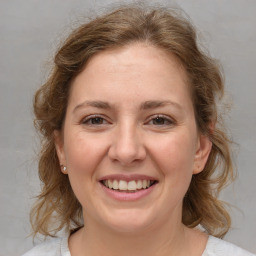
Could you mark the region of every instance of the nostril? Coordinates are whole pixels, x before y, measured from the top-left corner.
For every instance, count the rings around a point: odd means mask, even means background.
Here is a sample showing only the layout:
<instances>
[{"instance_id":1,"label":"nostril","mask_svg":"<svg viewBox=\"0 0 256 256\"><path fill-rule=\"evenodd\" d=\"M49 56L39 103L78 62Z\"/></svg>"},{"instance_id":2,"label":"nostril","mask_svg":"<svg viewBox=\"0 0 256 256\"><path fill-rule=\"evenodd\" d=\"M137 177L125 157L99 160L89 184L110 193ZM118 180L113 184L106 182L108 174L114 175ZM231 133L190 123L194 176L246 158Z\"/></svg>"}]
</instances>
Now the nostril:
<instances>
[{"instance_id":1,"label":"nostril","mask_svg":"<svg viewBox=\"0 0 256 256\"><path fill-rule=\"evenodd\" d=\"M134 162L136 162L140 161L144 159L146 155L146 152L143 144L141 140L141 136L138 135L136 126L135 126L134 122L130 123L126 120L125 123L121 124L118 126L115 134L111 134L113 135L110 148L109 149L108 154L112 161L118 161L120 162L122 166L130 165Z\"/></svg>"},{"instance_id":2,"label":"nostril","mask_svg":"<svg viewBox=\"0 0 256 256\"><path fill-rule=\"evenodd\" d=\"M108 155L112 161L116 161L120 162L121 165L124 166L130 165L136 162L144 160L146 156L146 152L142 145L133 145L135 146L129 145L125 145L119 144L121 145L113 145L109 150Z\"/></svg>"}]
</instances>

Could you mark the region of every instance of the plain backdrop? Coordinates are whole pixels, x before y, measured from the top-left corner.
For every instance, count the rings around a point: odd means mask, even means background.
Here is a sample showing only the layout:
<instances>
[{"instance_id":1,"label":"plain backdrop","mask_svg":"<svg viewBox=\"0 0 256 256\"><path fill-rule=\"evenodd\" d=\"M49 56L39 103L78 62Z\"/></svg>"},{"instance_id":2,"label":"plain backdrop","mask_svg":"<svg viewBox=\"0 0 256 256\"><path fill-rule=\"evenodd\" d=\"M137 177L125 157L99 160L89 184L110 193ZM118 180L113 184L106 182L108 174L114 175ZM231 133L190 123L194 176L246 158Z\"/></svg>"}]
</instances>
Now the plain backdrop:
<instances>
[{"instance_id":1,"label":"plain backdrop","mask_svg":"<svg viewBox=\"0 0 256 256\"><path fill-rule=\"evenodd\" d=\"M45 81L49 65L55 50L59 43L76 25L81 23L85 16L96 11L102 11L106 5L114 2L109 0L46 0L42 1L36 0L0 0L0 145L0 256L18 256L33 246L31 237L27 237L30 231L29 218L29 210L36 195L40 188L40 184L37 177L37 162L36 153L38 149L37 137L33 128L32 98L35 90ZM201 42L208 48L211 55L220 60L225 72L228 99L233 101L233 106L227 121L234 140L238 143L236 157L237 167L239 175L237 181L222 193L221 198L236 206L231 212L233 219L232 229L225 239L256 253L256 168L256 103L255 99L256 93L256 0L178 0L176 1L157 1L181 7L191 18L194 24L198 29ZM119 1L123 3L129 1Z\"/></svg>"}]
</instances>

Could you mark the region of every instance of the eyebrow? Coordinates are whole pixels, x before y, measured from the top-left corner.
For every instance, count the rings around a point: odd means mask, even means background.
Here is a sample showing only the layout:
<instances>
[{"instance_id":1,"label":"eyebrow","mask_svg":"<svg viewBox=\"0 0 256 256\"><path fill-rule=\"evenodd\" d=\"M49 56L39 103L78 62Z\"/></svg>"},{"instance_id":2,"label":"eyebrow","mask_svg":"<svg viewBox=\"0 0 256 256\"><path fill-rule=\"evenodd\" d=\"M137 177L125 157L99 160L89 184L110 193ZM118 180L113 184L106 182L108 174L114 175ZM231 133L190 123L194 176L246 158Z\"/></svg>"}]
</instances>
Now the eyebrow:
<instances>
[{"instance_id":1,"label":"eyebrow","mask_svg":"<svg viewBox=\"0 0 256 256\"><path fill-rule=\"evenodd\" d=\"M179 104L175 102L167 100L163 101L147 101L141 104L140 110L141 109L145 109L143 110L149 109L161 107L168 105L171 105L181 110L182 108L183 107Z\"/></svg>"},{"instance_id":2,"label":"eyebrow","mask_svg":"<svg viewBox=\"0 0 256 256\"><path fill-rule=\"evenodd\" d=\"M109 103L108 102L100 101L84 101L84 102L76 106L73 111L74 112L78 109L82 107L93 107L103 109L110 109L111 107Z\"/></svg>"},{"instance_id":3,"label":"eyebrow","mask_svg":"<svg viewBox=\"0 0 256 256\"><path fill-rule=\"evenodd\" d=\"M143 110L152 109L165 106L167 105L171 105L177 108L178 109L182 109L182 106L179 104L175 102L166 100L165 101L155 100L151 100L153 101L148 101L144 102L140 105L140 109ZM78 109L84 107L93 107L101 109L110 109L111 107L111 106L108 102L102 101L84 101L84 102L76 106L73 111L74 112Z\"/></svg>"}]
</instances>

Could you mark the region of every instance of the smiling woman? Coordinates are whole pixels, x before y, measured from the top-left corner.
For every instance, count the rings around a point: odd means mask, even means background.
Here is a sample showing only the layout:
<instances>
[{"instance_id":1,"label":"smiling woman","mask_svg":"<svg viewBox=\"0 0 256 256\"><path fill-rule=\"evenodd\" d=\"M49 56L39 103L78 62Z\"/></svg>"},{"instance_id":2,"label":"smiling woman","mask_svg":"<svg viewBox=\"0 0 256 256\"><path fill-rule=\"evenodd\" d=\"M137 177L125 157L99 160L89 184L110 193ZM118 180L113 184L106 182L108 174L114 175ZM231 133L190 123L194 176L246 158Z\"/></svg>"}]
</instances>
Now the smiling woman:
<instances>
[{"instance_id":1,"label":"smiling woman","mask_svg":"<svg viewBox=\"0 0 256 256\"><path fill-rule=\"evenodd\" d=\"M166 57L163 50L144 43L132 43L127 46L102 52L92 58L87 64L86 68L74 78L69 96L65 119L62 129L55 131L56 145L59 161L67 167L70 182L73 190L83 209L83 214L87 230L96 221L107 228L122 232L126 231L139 233L150 228L156 228L178 220L171 215L181 216L183 198L189 186L192 174L200 172L204 165L211 148L211 143L207 136L197 134L192 101L187 87L185 73L174 57L170 56ZM85 104L78 108L84 100L94 104Z\"/></svg>"},{"instance_id":2,"label":"smiling woman","mask_svg":"<svg viewBox=\"0 0 256 256\"><path fill-rule=\"evenodd\" d=\"M31 219L34 232L53 237L61 229L66 228L67 236L36 247L25 255L103 255L163 255L217 255L253 255L221 240L230 228L230 217L223 204L216 197L225 184L233 178L232 164L229 149L230 142L220 122L221 118L216 108L216 97L221 97L223 93L223 84L221 74L215 62L198 49L196 35L190 23L174 12L164 9L144 7L123 7L83 25L73 32L58 51L55 58L55 68L51 76L35 95L34 107L36 118L36 127L42 132L42 149L39 164L39 175L43 185L41 194L31 213Z\"/></svg>"}]
</instances>

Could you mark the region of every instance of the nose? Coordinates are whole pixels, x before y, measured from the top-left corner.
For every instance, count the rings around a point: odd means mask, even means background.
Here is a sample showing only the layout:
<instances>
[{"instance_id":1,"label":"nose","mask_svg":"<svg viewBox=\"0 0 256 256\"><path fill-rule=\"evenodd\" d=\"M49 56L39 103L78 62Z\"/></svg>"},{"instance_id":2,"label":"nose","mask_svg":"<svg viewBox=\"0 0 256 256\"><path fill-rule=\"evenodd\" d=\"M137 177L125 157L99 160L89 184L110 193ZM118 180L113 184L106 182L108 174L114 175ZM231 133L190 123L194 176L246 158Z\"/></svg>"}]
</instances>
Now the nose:
<instances>
[{"instance_id":1,"label":"nose","mask_svg":"<svg viewBox=\"0 0 256 256\"><path fill-rule=\"evenodd\" d=\"M146 156L146 150L144 145L142 136L138 130L139 130L136 126L127 124L119 127L116 127L115 132L112 134L113 136L112 142L110 147L108 153L109 158L113 161L119 162L122 166L129 166L137 162L140 162L144 160Z\"/></svg>"}]
</instances>

